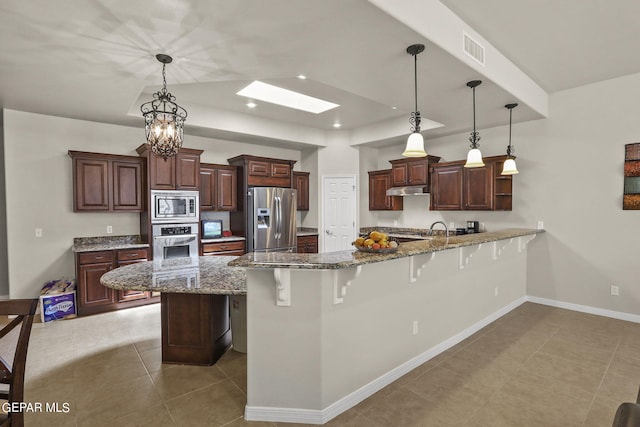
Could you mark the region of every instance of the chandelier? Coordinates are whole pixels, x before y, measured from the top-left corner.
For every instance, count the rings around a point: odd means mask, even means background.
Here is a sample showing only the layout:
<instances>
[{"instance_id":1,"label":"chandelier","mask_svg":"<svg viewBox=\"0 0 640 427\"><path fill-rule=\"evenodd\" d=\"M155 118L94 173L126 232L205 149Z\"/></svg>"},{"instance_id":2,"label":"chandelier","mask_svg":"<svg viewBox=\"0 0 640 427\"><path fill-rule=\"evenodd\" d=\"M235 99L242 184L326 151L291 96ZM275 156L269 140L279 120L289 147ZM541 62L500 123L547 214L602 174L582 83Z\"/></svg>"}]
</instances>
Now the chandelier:
<instances>
[{"instance_id":1,"label":"chandelier","mask_svg":"<svg viewBox=\"0 0 640 427\"><path fill-rule=\"evenodd\" d=\"M154 99L141 105L141 111L145 121L145 131L147 143L153 153L166 159L176 155L183 142L183 128L184 122L187 116L187 111L175 102L175 97L167 89L165 70L166 64L172 63L172 57L165 54L157 54L156 58L162 65L163 86L161 90L153 94Z\"/></svg>"}]
</instances>

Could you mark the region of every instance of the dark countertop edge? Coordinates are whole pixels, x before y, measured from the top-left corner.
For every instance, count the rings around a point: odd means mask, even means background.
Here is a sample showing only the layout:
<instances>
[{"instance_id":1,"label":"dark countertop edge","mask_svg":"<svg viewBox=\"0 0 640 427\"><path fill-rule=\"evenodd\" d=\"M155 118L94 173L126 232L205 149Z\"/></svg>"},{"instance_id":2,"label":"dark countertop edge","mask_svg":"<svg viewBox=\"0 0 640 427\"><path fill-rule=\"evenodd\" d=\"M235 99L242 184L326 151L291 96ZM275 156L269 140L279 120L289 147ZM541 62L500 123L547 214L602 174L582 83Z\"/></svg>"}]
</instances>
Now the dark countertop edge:
<instances>
[{"instance_id":1,"label":"dark countertop edge","mask_svg":"<svg viewBox=\"0 0 640 427\"><path fill-rule=\"evenodd\" d=\"M230 237L225 237L209 239L201 239L201 243L219 243L235 241L245 241L246 239L245 237L239 236L228 236Z\"/></svg>"},{"instance_id":2,"label":"dark countertop edge","mask_svg":"<svg viewBox=\"0 0 640 427\"><path fill-rule=\"evenodd\" d=\"M251 259L252 253L247 254L232 261L228 265L232 267L238 267L254 269L272 269L277 268L300 269L313 269L334 270L348 268L356 266L435 252L514 238L541 233L545 230L512 228L499 231L478 233L456 236L452 236L448 238L443 237L403 244L396 253L375 254L360 252L352 250L320 254L291 254L279 253L278 256L291 258L291 260L263 261L255 261ZM321 262L323 258L337 258L343 256L343 260Z\"/></svg>"},{"instance_id":3,"label":"dark countertop edge","mask_svg":"<svg viewBox=\"0 0 640 427\"><path fill-rule=\"evenodd\" d=\"M110 250L136 249L139 248L148 248L151 246L147 243L101 243L97 244L89 244L73 245L71 250L76 253L90 252Z\"/></svg>"}]
</instances>

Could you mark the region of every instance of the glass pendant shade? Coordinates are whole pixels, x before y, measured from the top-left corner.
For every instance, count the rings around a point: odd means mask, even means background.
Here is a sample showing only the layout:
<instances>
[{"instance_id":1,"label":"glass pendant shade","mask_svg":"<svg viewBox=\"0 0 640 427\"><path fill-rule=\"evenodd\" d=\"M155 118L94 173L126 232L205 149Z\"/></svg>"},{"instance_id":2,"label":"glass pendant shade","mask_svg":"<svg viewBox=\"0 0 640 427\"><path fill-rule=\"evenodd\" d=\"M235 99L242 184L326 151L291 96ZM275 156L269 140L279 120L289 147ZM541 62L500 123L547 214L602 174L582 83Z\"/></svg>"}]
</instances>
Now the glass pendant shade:
<instances>
[{"instance_id":1,"label":"glass pendant shade","mask_svg":"<svg viewBox=\"0 0 640 427\"><path fill-rule=\"evenodd\" d=\"M483 163L482 155L479 149L475 148L468 151L467 160L464 166L464 167L469 168L473 168L482 167L486 165Z\"/></svg>"},{"instance_id":2,"label":"glass pendant shade","mask_svg":"<svg viewBox=\"0 0 640 427\"><path fill-rule=\"evenodd\" d=\"M512 175L520 173L517 169L515 160L510 158L504 162L504 164L503 169L501 173L501 175Z\"/></svg>"},{"instance_id":3,"label":"glass pendant shade","mask_svg":"<svg viewBox=\"0 0 640 427\"><path fill-rule=\"evenodd\" d=\"M416 133L411 133L407 141L405 151L401 154L406 157L425 157L427 154L424 148L424 140L423 136L419 133L415 132Z\"/></svg>"}]
</instances>

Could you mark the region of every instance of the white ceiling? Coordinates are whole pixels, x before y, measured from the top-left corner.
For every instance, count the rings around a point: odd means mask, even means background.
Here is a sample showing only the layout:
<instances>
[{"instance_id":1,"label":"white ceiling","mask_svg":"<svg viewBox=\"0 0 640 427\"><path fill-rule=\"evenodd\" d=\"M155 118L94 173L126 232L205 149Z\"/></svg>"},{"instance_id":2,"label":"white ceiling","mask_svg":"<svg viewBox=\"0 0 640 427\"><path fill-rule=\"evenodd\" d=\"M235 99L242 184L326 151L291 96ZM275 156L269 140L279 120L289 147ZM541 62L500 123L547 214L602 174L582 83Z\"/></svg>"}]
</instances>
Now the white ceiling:
<instances>
[{"instance_id":1,"label":"white ceiling","mask_svg":"<svg viewBox=\"0 0 640 427\"><path fill-rule=\"evenodd\" d=\"M471 92L464 83L479 78L484 82L477 90L478 129L509 123L505 103L521 102L514 114L514 123L543 117L501 87L365 0L332 0L312 1L290 0L65 0L64 5L46 0L3 0L0 4L0 107L101 122L143 127L138 108L161 84L161 66L154 58L155 53L170 53L175 61L166 67L168 88L189 112L187 133L249 141L257 139L237 129L232 132L202 118L219 116L225 110L248 122L259 119L331 132L334 121L340 121L345 129L355 129L380 123L406 120L413 109L413 58L404 51L409 44L424 43L428 49L418 57L419 108L423 116L445 125L425 132L426 137L469 131L472 125ZM441 0L446 5L547 91L551 92L640 71L640 56L634 54L633 47L640 45L640 27L631 21L640 14L640 1L616 0L614 9L605 2L593 0L483 0ZM340 107L317 116L259 102L257 109L249 110L235 91L256 79L339 103ZM297 141L270 139L269 144L295 147ZM370 142L374 147L398 141L383 139ZM303 81L295 77L302 72L309 77Z\"/></svg>"}]
</instances>

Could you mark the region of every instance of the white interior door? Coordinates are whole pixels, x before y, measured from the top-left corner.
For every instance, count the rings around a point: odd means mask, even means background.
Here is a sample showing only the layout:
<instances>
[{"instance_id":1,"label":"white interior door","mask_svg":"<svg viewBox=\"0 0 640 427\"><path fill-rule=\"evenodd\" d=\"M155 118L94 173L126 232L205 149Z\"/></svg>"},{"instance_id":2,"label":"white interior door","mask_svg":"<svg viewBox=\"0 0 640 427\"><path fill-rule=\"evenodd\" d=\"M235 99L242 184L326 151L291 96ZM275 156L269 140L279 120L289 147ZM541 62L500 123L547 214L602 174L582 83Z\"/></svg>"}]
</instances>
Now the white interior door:
<instances>
[{"instance_id":1,"label":"white interior door","mask_svg":"<svg viewBox=\"0 0 640 427\"><path fill-rule=\"evenodd\" d=\"M322 252L329 252L351 249L351 243L356 237L356 179L354 175L349 177L323 177L323 207L322 228L321 232L322 236Z\"/></svg>"}]
</instances>

